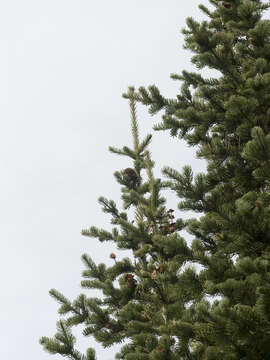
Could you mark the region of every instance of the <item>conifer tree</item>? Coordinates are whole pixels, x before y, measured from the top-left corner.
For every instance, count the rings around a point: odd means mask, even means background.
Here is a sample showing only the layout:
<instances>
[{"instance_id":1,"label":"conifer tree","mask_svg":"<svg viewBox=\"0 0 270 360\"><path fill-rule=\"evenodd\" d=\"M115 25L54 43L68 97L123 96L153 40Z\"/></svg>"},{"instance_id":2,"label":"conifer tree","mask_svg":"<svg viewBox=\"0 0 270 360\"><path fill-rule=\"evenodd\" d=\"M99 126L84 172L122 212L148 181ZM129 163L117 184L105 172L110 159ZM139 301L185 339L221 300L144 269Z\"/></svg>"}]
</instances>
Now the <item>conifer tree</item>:
<instances>
[{"instance_id":1,"label":"conifer tree","mask_svg":"<svg viewBox=\"0 0 270 360\"><path fill-rule=\"evenodd\" d=\"M192 246L193 260L200 264L198 278L202 291L202 299L190 305L190 324L186 330L182 320L178 324L189 341L190 354L177 359L209 359L243 360L266 359L270 356L270 169L270 21L262 17L270 5L266 0L209 0L210 7L199 5L208 19L200 23L192 18L187 18L187 28L182 31L185 37L185 48L193 52L192 62L199 71L195 72L183 71L181 75L173 74L172 78L182 82L181 90L175 99L169 99L162 95L157 87L140 88L135 96L137 100L148 106L151 114L164 110L162 122L155 126L155 130L169 130L171 135L178 137L197 149L197 157L207 160L207 171L194 176L190 166L184 167L182 172L166 167L163 172L169 179L170 186L180 198L179 209L195 211L202 216L198 219L190 219L185 226L194 237ZM208 79L202 75L205 68L215 69L216 76Z\"/></svg>"},{"instance_id":2,"label":"conifer tree","mask_svg":"<svg viewBox=\"0 0 270 360\"><path fill-rule=\"evenodd\" d=\"M184 221L175 217L173 209L167 208L165 199L161 196L161 192L167 185L154 177L153 170L154 165L148 149L152 135L147 136L140 142L136 114L135 88L129 88L128 94L130 105L133 147L125 146L121 149L110 147L111 152L128 158L132 161L128 168L115 172L115 178L121 186L123 211L113 201L100 196L99 201L104 212L110 215L113 228L109 230L99 229L93 226L82 231L83 235L97 239L101 242L112 241L119 250L130 250L133 256L120 259L113 253L109 254L113 264L108 268L104 263L97 265L89 255L81 256L86 268L83 274L82 287L86 289L100 289L104 295L99 298L88 297L82 293L73 303L54 289L49 292L60 304L59 312L62 318L57 325L57 333L53 338L43 337L40 341L45 350L53 354L60 354L73 360L96 360L95 350L90 347L84 355L75 348L75 338L72 334L72 327L82 324L84 336L92 336L106 348L116 344L123 343L120 352L116 355L116 359L135 360L167 360L192 359L190 337L193 331L191 324L192 317L189 308L189 303L198 303L202 298L202 287L195 270L190 267L182 268L186 264L193 261L193 253L179 233L185 226Z\"/></svg>"}]
</instances>

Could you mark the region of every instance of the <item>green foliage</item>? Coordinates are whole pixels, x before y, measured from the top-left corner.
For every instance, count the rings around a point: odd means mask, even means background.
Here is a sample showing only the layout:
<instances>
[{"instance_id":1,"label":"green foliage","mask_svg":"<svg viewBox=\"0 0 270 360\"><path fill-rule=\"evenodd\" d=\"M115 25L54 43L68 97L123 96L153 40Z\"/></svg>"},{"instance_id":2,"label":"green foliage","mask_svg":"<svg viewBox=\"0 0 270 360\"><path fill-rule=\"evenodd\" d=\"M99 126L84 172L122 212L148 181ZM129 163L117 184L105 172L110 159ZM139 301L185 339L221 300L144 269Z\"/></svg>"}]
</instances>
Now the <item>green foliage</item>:
<instances>
[{"instance_id":1,"label":"green foliage","mask_svg":"<svg viewBox=\"0 0 270 360\"><path fill-rule=\"evenodd\" d=\"M94 349L89 348L86 353L86 355L82 354L74 348L75 340L74 336L71 334L70 327L63 321L59 321L57 324L57 330L58 330L53 339L51 339L43 336L40 340L41 345L43 345L44 349L50 353L55 354L60 354L65 357L67 357L73 360L96 360L95 352Z\"/></svg>"},{"instance_id":2,"label":"green foliage","mask_svg":"<svg viewBox=\"0 0 270 360\"><path fill-rule=\"evenodd\" d=\"M185 37L185 48L193 52L192 62L198 69L213 68L220 74L215 78L204 78L202 74L183 71L181 75L173 74L172 79L182 82L181 91L175 99L166 99L156 87L140 88L136 93L136 99L149 107L149 111L152 115L162 109L164 113L162 123L155 125L155 130L169 130L171 135L183 139L191 146L196 146L198 157L207 160L207 173L194 176L190 167L184 167L182 173L167 167L162 171L169 180L167 184L180 197L179 208L183 210L191 210L203 214L201 218L187 220L187 229L194 237L192 247L193 261L201 266L198 276L202 285L201 293L220 299L210 303L202 315L200 308L201 300L191 306L193 319L196 325L188 334L192 345L192 356L197 359L215 359L219 357L226 359L264 359L269 350L268 337L270 326L269 320L268 295L263 296L261 290L268 294L269 280L269 202L270 120L269 116L270 32L270 21L262 18L263 11L269 8L269 4L259 0L233 0L223 1L211 0L211 10L201 4L200 8L210 20L200 23L191 18L187 18L187 28L182 31Z\"/></svg>"},{"instance_id":3,"label":"green foliage","mask_svg":"<svg viewBox=\"0 0 270 360\"><path fill-rule=\"evenodd\" d=\"M200 23L192 18L187 18L187 26L183 31L186 48L193 53L191 61L200 72L184 72L170 76L181 83L181 90L174 99L167 99L155 85L136 90L131 86L123 97L129 99L133 147L109 148L111 152L132 160L132 166L115 172L115 178L121 187L123 212L114 201L99 197L102 210L111 217L112 230L99 229L93 226L83 231L83 235L103 241L112 241L119 250L129 250L133 255L119 260L114 253L110 255L114 264L108 268L103 264L96 265L88 255L82 255L86 268L83 274L82 288L102 291L102 298L89 298L81 294L73 303L55 290L49 292L60 303L59 314L67 318L58 323L58 331L54 338L42 338L41 343L47 351L78 360L95 360L94 351L90 348L84 356L74 348L75 339L71 332L72 326L82 325L84 336L92 336L105 347L123 344L115 359L132 360L213 360L219 358L227 360L265 360L270 350L270 187L270 109L270 21L261 18L270 5L262 0L210 0L211 8L199 6L208 19ZM163 110L162 122L153 127L157 130L169 130L170 134L186 141L189 146L196 147L198 157L207 161L207 172L194 175L190 166L185 166L181 172L168 167L162 169L167 182L156 179L153 172L154 165L148 147L151 141L151 134L140 141L136 112L136 101L149 107L150 115ZM197 212L202 217L185 221L175 217L173 209L168 209L161 191L166 188L173 190L179 199L179 209ZM205 78L202 71L207 68L216 70L217 77ZM180 234L184 229L193 236L192 244L188 244Z\"/></svg>"},{"instance_id":4,"label":"green foliage","mask_svg":"<svg viewBox=\"0 0 270 360\"><path fill-rule=\"evenodd\" d=\"M75 359L84 360L95 356L91 348L84 356L74 349L75 339L71 332L72 326L83 325L83 336L92 336L106 348L129 339L128 345L124 345L116 358L121 359L175 359L184 351L180 345L179 330L173 324L183 318L188 322L188 304L201 298L202 285L195 270L182 268L188 263L193 261L193 252L178 232L185 228L185 222L181 219L175 219L174 209L167 209L165 200L161 195L161 191L169 185L154 177L153 169L154 165L148 149L151 139L150 134L140 143L136 113L134 89L130 88L128 94L130 98L131 128L133 139L133 149L124 146L121 150L111 147L111 152L128 157L133 162L133 166L115 173L115 177L121 186L123 206L125 211L121 212L114 201L102 197L98 198L103 212L110 215L113 227L110 231L94 227L81 231L84 236L96 238L101 242L112 241L119 250L132 250L132 257L120 259L113 253L109 256L115 263L109 267L102 263L97 265L88 254L81 256L86 268L83 272L82 287L86 289L96 289L102 292L102 298L91 298L81 295L72 303L56 290L51 290L51 294L60 304L59 314L66 317L65 322L60 322L64 327L59 330L61 334L66 333L66 337L58 334L52 339L44 337L41 342L45 349L52 353L57 353ZM186 338L184 353L189 354L188 340Z\"/></svg>"}]
</instances>

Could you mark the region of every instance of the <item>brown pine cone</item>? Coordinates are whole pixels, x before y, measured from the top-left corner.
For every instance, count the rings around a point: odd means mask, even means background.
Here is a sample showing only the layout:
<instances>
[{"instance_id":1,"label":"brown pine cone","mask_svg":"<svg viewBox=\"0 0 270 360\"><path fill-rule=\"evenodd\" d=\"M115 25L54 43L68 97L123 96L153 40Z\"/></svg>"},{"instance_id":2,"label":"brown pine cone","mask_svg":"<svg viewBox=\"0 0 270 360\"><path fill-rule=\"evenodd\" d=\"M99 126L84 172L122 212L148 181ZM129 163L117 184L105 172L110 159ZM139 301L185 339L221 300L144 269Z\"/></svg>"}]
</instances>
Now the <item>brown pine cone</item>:
<instances>
[{"instance_id":1,"label":"brown pine cone","mask_svg":"<svg viewBox=\"0 0 270 360\"><path fill-rule=\"evenodd\" d=\"M125 280L127 284L127 285L129 288L133 288L135 286L136 282L132 274L126 274L125 276Z\"/></svg>"},{"instance_id":2,"label":"brown pine cone","mask_svg":"<svg viewBox=\"0 0 270 360\"><path fill-rule=\"evenodd\" d=\"M137 181L138 177L135 171L131 168L127 168L124 170L124 174L128 176L131 180L136 181Z\"/></svg>"}]
</instances>

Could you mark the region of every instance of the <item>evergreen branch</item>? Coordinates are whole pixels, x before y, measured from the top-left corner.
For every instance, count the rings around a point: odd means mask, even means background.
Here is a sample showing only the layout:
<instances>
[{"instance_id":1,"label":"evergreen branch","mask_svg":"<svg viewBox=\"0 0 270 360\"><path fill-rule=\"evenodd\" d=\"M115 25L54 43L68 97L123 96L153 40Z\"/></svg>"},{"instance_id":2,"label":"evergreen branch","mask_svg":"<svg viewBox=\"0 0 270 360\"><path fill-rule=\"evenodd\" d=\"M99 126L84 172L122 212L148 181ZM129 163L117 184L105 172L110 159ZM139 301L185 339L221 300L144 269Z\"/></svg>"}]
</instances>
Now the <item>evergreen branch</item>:
<instances>
[{"instance_id":1,"label":"evergreen branch","mask_svg":"<svg viewBox=\"0 0 270 360\"><path fill-rule=\"evenodd\" d=\"M212 16L213 18L213 16L210 10L205 6L201 4L198 5L200 6L198 6L202 12L203 12L211 18Z\"/></svg>"},{"instance_id":2,"label":"evergreen branch","mask_svg":"<svg viewBox=\"0 0 270 360\"><path fill-rule=\"evenodd\" d=\"M60 354L68 357L75 360L82 360L82 356L76 351L74 350L75 338L71 333L70 329L69 328L64 321L59 321L57 324L57 330L58 330L54 337L54 339L51 339L46 337L42 337L40 340L40 344L43 345L44 349L50 353L55 354Z\"/></svg>"},{"instance_id":3,"label":"evergreen branch","mask_svg":"<svg viewBox=\"0 0 270 360\"><path fill-rule=\"evenodd\" d=\"M158 205L158 194L159 190L157 184L154 179L152 169L152 164L150 159L150 155L149 151L146 151L145 156L146 168L148 177L150 194L150 204L152 212L154 212Z\"/></svg>"},{"instance_id":4,"label":"evergreen branch","mask_svg":"<svg viewBox=\"0 0 270 360\"><path fill-rule=\"evenodd\" d=\"M138 152L140 155L144 150L145 152L145 150L150 143L152 138L152 135L150 134L146 136L146 137L141 143L139 147Z\"/></svg>"},{"instance_id":5,"label":"evergreen branch","mask_svg":"<svg viewBox=\"0 0 270 360\"><path fill-rule=\"evenodd\" d=\"M81 282L81 286L84 288L92 289L96 289L103 290L105 287L106 286L103 281L97 280L82 280Z\"/></svg>"},{"instance_id":6,"label":"evergreen branch","mask_svg":"<svg viewBox=\"0 0 270 360\"><path fill-rule=\"evenodd\" d=\"M105 230L96 228L96 227L93 226L89 228L91 229L83 229L81 232L82 235L85 236L89 237L98 238L100 242L113 240L113 237L111 233Z\"/></svg>"},{"instance_id":7,"label":"evergreen branch","mask_svg":"<svg viewBox=\"0 0 270 360\"><path fill-rule=\"evenodd\" d=\"M126 146L124 146L123 149L127 155L128 156L133 159L135 160L137 157L137 151L134 151L129 148Z\"/></svg>"},{"instance_id":8,"label":"evergreen branch","mask_svg":"<svg viewBox=\"0 0 270 360\"><path fill-rule=\"evenodd\" d=\"M125 273L129 273L134 271L134 267L129 258L125 258L121 260L116 262L115 265L108 269L107 274L107 275L111 281L114 281L118 276L123 274Z\"/></svg>"},{"instance_id":9,"label":"evergreen branch","mask_svg":"<svg viewBox=\"0 0 270 360\"><path fill-rule=\"evenodd\" d=\"M91 348L87 349L86 355L86 359L84 360L97 360L95 350Z\"/></svg>"},{"instance_id":10,"label":"evergreen branch","mask_svg":"<svg viewBox=\"0 0 270 360\"><path fill-rule=\"evenodd\" d=\"M125 233L129 233L133 235L136 237L140 238L145 236L145 234L142 234L140 230L135 226L128 221L124 219L120 219L119 222L119 226L120 224Z\"/></svg>"},{"instance_id":11,"label":"evergreen branch","mask_svg":"<svg viewBox=\"0 0 270 360\"><path fill-rule=\"evenodd\" d=\"M136 114L136 106L135 91L134 87L129 87L129 89L127 95L129 102L131 118L131 125L133 138L134 150L135 154L139 155L138 151L139 147L139 141L138 124Z\"/></svg>"},{"instance_id":12,"label":"evergreen branch","mask_svg":"<svg viewBox=\"0 0 270 360\"><path fill-rule=\"evenodd\" d=\"M55 289L51 289L49 292L49 293L57 302L61 304L60 308L58 309L58 313L62 315L72 312L78 315L81 315L80 311L76 309L68 299L62 294Z\"/></svg>"},{"instance_id":13,"label":"evergreen branch","mask_svg":"<svg viewBox=\"0 0 270 360\"><path fill-rule=\"evenodd\" d=\"M71 307L71 302L62 294L55 289L51 289L49 292L49 293L55 300L61 304L64 304Z\"/></svg>"},{"instance_id":14,"label":"evergreen branch","mask_svg":"<svg viewBox=\"0 0 270 360\"><path fill-rule=\"evenodd\" d=\"M82 255L82 260L88 269L84 271L83 272L83 277L89 277L98 279L102 282L105 281L106 277L106 268L105 264L100 264L97 266L89 255L85 254Z\"/></svg>"},{"instance_id":15,"label":"evergreen branch","mask_svg":"<svg viewBox=\"0 0 270 360\"><path fill-rule=\"evenodd\" d=\"M142 195L136 191L132 189L133 190L130 190L129 194L123 194L122 198L126 201L128 201L127 200L138 204L138 207L141 204L147 206L149 203L149 201Z\"/></svg>"},{"instance_id":16,"label":"evergreen branch","mask_svg":"<svg viewBox=\"0 0 270 360\"><path fill-rule=\"evenodd\" d=\"M122 156L126 156L130 157L134 159L136 158L136 156L132 150L127 147L123 147L123 149L119 149L111 146L109 147L109 151L115 154L122 155Z\"/></svg>"},{"instance_id":17,"label":"evergreen branch","mask_svg":"<svg viewBox=\"0 0 270 360\"><path fill-rule=\"evenodd\" d=\"M103 207L102 206L102 211L105 213L109 213L115 217L117 218L119 217L119 213L117 207L116 208L116 204L113 200L109 200L104 197L99 197L98 201Z\"/></svg>"},{"instance_id":18,"label":"evergreen branch","mask_svg":"<svg viewBox=\"0 0 270 360\"><path fill-rule=\"evenodd\" d=\"M144 216L142 206L143 205L139 204L138 205L135 212L135 217L137 225L141 224L142 223L143 223Z\"/></svg>"}]
</instances>

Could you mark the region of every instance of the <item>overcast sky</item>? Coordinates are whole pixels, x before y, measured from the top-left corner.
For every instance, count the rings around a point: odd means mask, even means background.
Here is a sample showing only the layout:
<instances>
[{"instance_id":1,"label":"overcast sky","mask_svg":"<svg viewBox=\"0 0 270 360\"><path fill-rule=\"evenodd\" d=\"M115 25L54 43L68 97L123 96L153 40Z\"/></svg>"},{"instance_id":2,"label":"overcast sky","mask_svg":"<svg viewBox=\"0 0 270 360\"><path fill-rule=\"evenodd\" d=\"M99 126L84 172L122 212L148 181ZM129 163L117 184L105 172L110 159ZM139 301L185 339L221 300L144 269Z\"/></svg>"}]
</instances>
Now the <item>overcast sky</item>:
<instances>
[{"instance_id":1,"label":"overcast sky","mask_svg":"<svg viewBox=\"0 0 270 360\"><path fill-rule=\"evenodd\" d=\"M44 352L38 342L41 336L52 336L55 332L58 305L48 295L49 288L56 288L72 300L83 290L79 289L83 267L80 258L85 252L92 256L96 262L112 263L108 256L114 247L80 236L81 229L93 225L110 229L109 218L101 212L96 200L100 195L119 200L119 186L114 182L113 172L131 166L130 162L107 152L109 144L118 147L131 144L130 125L128 102L120 96L130 86L157 84L165 95L174 96L180 84L169 79L170 73L192 68L189 63L190 53L182 49L183 37L180 33L187 16L201 17L197 5L207 1L159 0L23 0L10 0L1 3L0 22L0 108L1 121L0 136L0 176L1 257L0 266L2 287L0 305L1 338L0 359L52 360L61 358ZM191 164L196 172L204 168L203 162L195 159L194 151L178 140L171 139L168 133L155 133L151 149L153 157L157 164L156 176L164 165L169 165L180 170L184 164ZM151 118L141 106L138 111L141 134L146 135L159 117ZM90 338L86 342L96 348L99 360L113 360L114 350L104 350ZM78 345L85 349L86 343L79 335ZM175 206L177 200L170 196L170 207Z\"/></svg>"}]
</instances>

